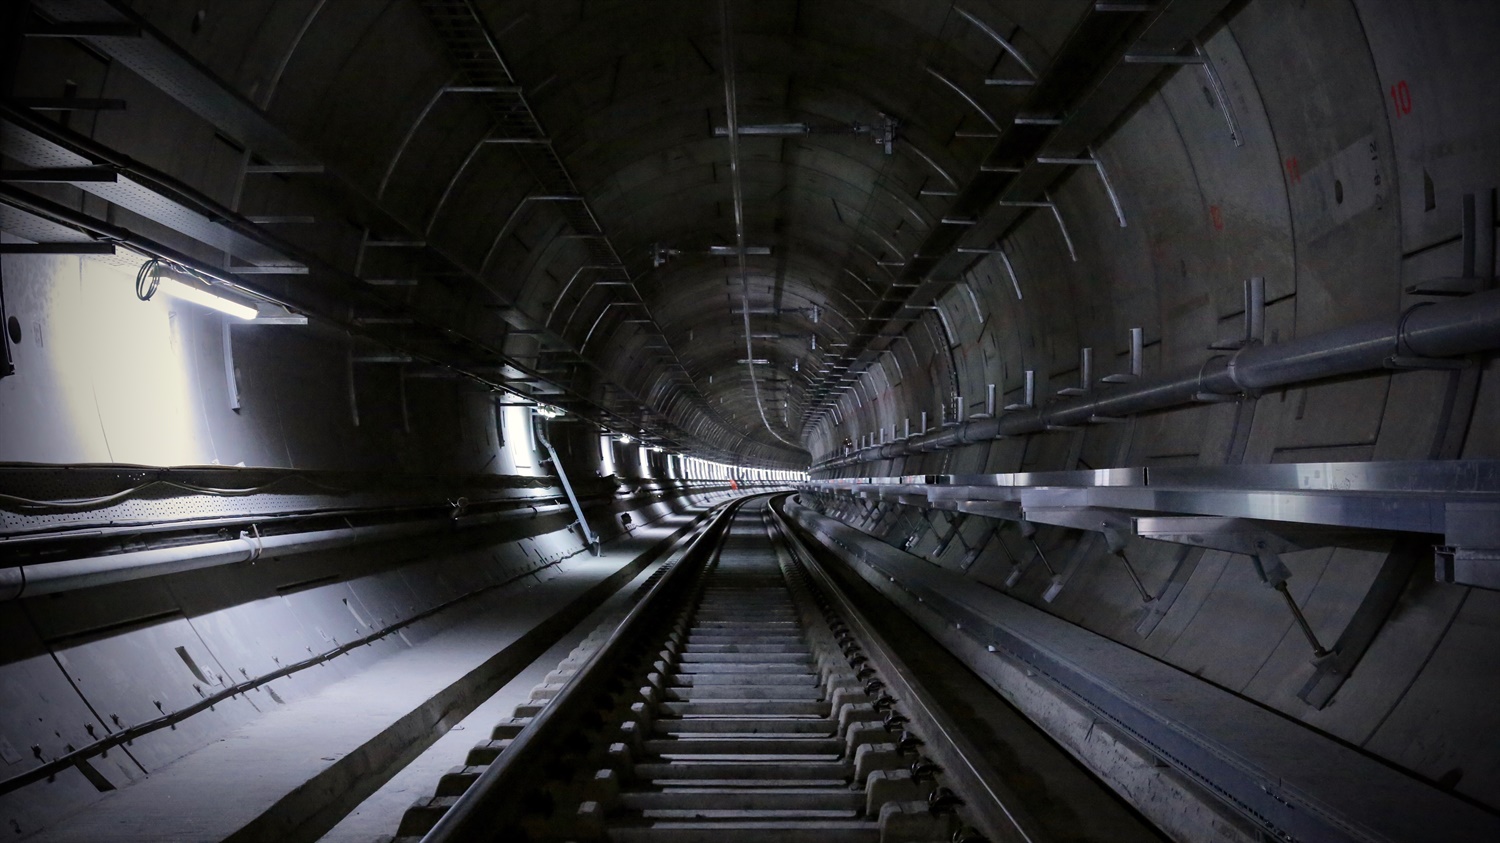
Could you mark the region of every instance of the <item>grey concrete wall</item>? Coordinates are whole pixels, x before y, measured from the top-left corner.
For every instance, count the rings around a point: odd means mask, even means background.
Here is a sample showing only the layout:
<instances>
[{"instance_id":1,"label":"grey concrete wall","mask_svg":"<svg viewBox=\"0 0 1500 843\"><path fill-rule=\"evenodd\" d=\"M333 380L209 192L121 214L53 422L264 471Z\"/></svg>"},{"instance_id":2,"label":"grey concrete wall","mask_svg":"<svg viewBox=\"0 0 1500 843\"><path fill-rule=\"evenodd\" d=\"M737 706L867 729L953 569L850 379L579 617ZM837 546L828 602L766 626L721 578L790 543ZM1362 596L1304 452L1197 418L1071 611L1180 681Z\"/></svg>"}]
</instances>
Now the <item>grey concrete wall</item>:
<instances>
[{"instance_id":1,"label":"grey concrete wall","mask_svg":"<svg viewBox=\"0 0 1500 843\"><path fill-rule=\"evenodd\" d=\"M1145 329L1147 374L1203 362L1209 342L1238 333L1242 279L1266 278L1268 343L1372 317L1395 317L1417 301L1404 286L1460 272L1462 198L1500 188L1499 6L1485 0L1248 0L1203 45L1225 90L1234 136L1202 68L1179 68L1096 149L1123 204L1123 229L1095 172L1077 169L1053 192L1079 258L1072 260L1051 215L1034 212L1006 241L1022 296L997 258L983 260L919 322L840 404L841 426L818 428L807 445L816 459L867 433L937 423L958 394L975 413L993 382L1003 404L1019 401L1024 371L1035 370L1039 397L1075 383L1079 347L1095 348L1096 377L1123 370L1128 328ZM15 376L0 379L0 461L198 463L451 472L540 473L537 456L487 397L442 379L407 378L404 423L398 366L360 365L351 379L361 423L350 412L347 338L312 327L232 327L242 408L228 409L221 318L186 305L134 302L128 277L76 259L5 256L4 300L19 329ZM1126 550L1150 587L1176 570L1187 579L1179 599L1147 636L1136 632L1138 605L1119 562L1073 536L1044 528L1039 540L1054 559L1079 558L1075 573L1053 603L1034 572L1011 591L1020 598L1254 699L1477 800L1500 806L1500 770L1482 737L1497 731L1496 595L1430 583L1424 556L1374 645L1330 706L1314 710L1295 696L1313 666L1278 596L1254 584L1243 558L1133 542ZM324 159L358 192L381 203L460 260L479 267L531 180L507 150L485 150L441 207L443 188L489 123L481 110L447 96L417 121L452 71L413 3L330 3L307 25L315 0L197 3L143 0L130 5ZM842 470L845 475L1500 456L1500 364L1491 359L1463 372L1415 371L1372 375L1143 416L1123 423L986 443ZM60 39L30 46L17 94L56 97L56 79L73 79L78 97L124 97L129 111L76 114L69 125L248 214L312 214L322 221L277 232L343 267L354 264L363 230L321 190L296 176L238 180L241 153L157 89ZM553 309L570 267L586 262L555 214L523 215L482 277L539 319ZM1412 549L1396 546L1290 554L1293 592L1323 639L1337 638L1386 560ZM498 336L505 326L479 285L424 284L410 299L470 336ZM581 132L569 138L598 191L615 198L658 173L632 152ZM623 383L649 390L640 339L598 348ZM635 111L639 121L612 128L650 130L651 80L673 74L642 64L641 87L597 122ZM969 570L988 586L1028 545L1006 531ZM566 459L584 473L602 469L595 431L558 432ZM614 474L640 475L636 446L612 443ZM1028 38L1045 48L1063 37L1027 12ZM74 706L62 670L41 660L58 703ZM98 209L99 201L62 187L48 193L79 208ZM378 256L380 274L412 271L397 254ZM555 106L559 114L595 101L586 90ZM569 26L560 13L536 31L557 34ZM509 351L525 353L525 336L505 340ZM947 116L917 105L921 119Z\"/></svg>"},{"instance_id":2,"label":"grey concrete wall","mask_svg":"<svg viewBox=\"0 0 1500 843\"><path fill-rule=\"evenodd\" d=\"M232 732L266 713L295 703L392 655L416 648L481 604L492 611L526 599L530 587L571 573L575 558L591 559L567 513L553 513L467 534L284 557L267 555L256 561L0 603L0 779L9 778L107 736L181 710L213 694L398 625L398 629L318 664L276 679L74 766L49 779L0 795L0 818L9 833L26 835ZM593 524L606 542L624 533L618 516L629 513L632 531L725 499L732 492L719 486L699 493L677 488L664 497L626 499L591 510Z\"/></svg>"},{"instance_id":3,"label":"grey concrete wall","mask_svg":"<svg viewBox=\"0 0 1500 843\"><path fill-rule=\"evenodd\" d=\"M999 590L1271 708L1454 791L1495 807L1498 801L1493 747L1470 737L1493 726L1496 679L1494 618L1500 607L1494 591L1432 582L1431 546L1393 540L1358 549L1338 548L1295 552L1282 557L1293 573L1289 586L1325 647L1339 639L1385 566L1400 567L1405 590L1353 671L1325 707L1313 706L1298 696L1318 665L1280 596L1259 582L1248 557L1133 539L1125 551L1149 592L1157 593L1173 579L1181 589L1165 606L1144 607L1118 556L1109 554L1097 536L1042 527L1036 537L1052 566L1064 572L1065 584L1052 602L1043 596L1053 581L1028 542L1006 523L994 537L985 519L967 518L951 541L941 542L954 527L951 514L898 507L877 521L860 518L856 509L841 513L846 521L903 548L938 566L964 573L976 586ZM1016 561L1031 561L1025 577L1009 588L1005 583Z\"/></svg>"},{"instance_id":4,"label":"grey concrete wall","mask_svg":"<svg viewBox=\"0 0 1500 843\"><path fill-rule=\"evenodd\" d=\"M950 348L932 345L935 314L895 346L902 375L886 362L864 379L878 399L841 402L849 424L827 432L812 453L833 453L843 441L926 412L935 421L951 371L974 413L989 382L999 384L1007 403L1019 401L1024 370L1035 369L1039 399L1077 382L1078 348L1095 347L1095 377L1124 370L1128 328L1145 328L1147 376L1207 360L1209 343L1240 331L1242 278L1264 276L1268 290L1267 341L1273 343L1366 318L1391 317L1424 299L1402 293L1406 285L1463 272L1460 236L1464 194L1487 203L1500 182L1500 92L1486 81L1500 72L1500 7L1490 3L1296 2L1252 0L1203 45L1226 88L1241 142L1236 146L1200 67L1178 69L1098 150L1128 218L1121 228L1097 174L1079 168L1054 194L1079 255L1071 261L1052 216L1035 211L1006 243L1024 296L1018 301L999 258L983 259L942 305L956 334ZM1325 709L1315 709L1296 696L1314 668L1310 651L1278 594L1259 586L1246 558L1133 540L1126 552L1152 591L1183 561L1191 573L1171 610L1146 636L1136 632L1141 603L1120 562L1095 538L1043 527L1039 541L1058 568L1078 554L1078 567L1054 602L1041 599L1049 580L1038 564L1009 593L1264 704L1494 807L1500 806L1500 768L1488 743L1471 739L1496 729L1500 597L1493 592L1431 583L1430 553L1397 544L1292 553L1292 591L1324 643L1338 638L1391 554L1420 556L1405 593L1354 674ZM999 441L842 469L842 476L1284 462L1493 457L1500 455L1500 368L1493 359L1463 372L1421 371L1376 374L1279 391L1235 403L1194 406L1087 429ZM1031 556L1031 547L1009 526L968 572L974 580L1002 589L1012 560ZM912 523L891 517L873 528L903 542ZM941 522L914 547L930 555L947 523ZM955 566L966 550L954 542L938 563ZM984 527L972 518L963 531L976 542Z\"/></svg>"},{"instance_id":5,"label":"grey concrete wall","mask_svg":"<svg viewBox=\"0 0 1500 843\"><path fill-rule=\"evenodd\" d=\"M1267 279L1267 342L1307 335L1362 319L1394 316L1424 298L1402 294L1406 284L1462 273L1460 234L1464 194L1483 202L1500 181L1496 93L1475 80L1493 73L1496 10L1486 3L1285 3L1249 2L1203 45L1227 94L1240 144L1236 145L1201 67L1180 68L1096 149L1121 200L1128 225L1120 228L1102 182L1091 169L1076 169L1054 194L1079 256L1071 261L1055 220L1045 210L1034 211L1006 242L1023 296L1019 301L999 257L981 259L940 305L955 335L943 344L938 316L929 313L866 379L861 401L847 395L839 404L848 424L820 428L813 456L837 453L841 442L927 415L931 424L963 394L969 413L981 411L987 384L996 384L1006 403L1019 402L1025 370L1035 370L1039 398L1077 384L1079 347L1095 348L1095 377L1124 370L1129 327L1145 328L1147 375L1203 362L1209 344L1240 332L1242 280L1256 275ZM955 473L1050 468L1493 456L1499 447L1491 419L1497 379L1487 368L1477 388L1477 407L1449 424L1473 428L1454 442L1435 409L1456 393L1474 392L1475 374L1416 371L1285 390L1246 405L1192 407L1116 427L990 444L915 458L903 470ZM873 465L846 473L880 474L900 467Z\"/></svg>"},{"instance_id":6,"label":"grey concrete wall","mask_svg":"<svg viewBox=\"0 0 1500 843\"><path fill-rule=\"evenodd\" d=\"M253 325L159 293L148 303L135 299L134 264L115 267L93 258L5 256L4 273L6 311L19 325L20 341L11 344L17 373L0 381L0 461L45 463L106 462L158 465L238 465L297 468L541 475L533 448L501 448L501 436L525 438L526 413L497 408L500 398L447 379L412 377L410 366L370 363L349 367L350 341L317 326ZM229 334L240 408L231 409L224 336Z\"/></svg>"}]
</instances>

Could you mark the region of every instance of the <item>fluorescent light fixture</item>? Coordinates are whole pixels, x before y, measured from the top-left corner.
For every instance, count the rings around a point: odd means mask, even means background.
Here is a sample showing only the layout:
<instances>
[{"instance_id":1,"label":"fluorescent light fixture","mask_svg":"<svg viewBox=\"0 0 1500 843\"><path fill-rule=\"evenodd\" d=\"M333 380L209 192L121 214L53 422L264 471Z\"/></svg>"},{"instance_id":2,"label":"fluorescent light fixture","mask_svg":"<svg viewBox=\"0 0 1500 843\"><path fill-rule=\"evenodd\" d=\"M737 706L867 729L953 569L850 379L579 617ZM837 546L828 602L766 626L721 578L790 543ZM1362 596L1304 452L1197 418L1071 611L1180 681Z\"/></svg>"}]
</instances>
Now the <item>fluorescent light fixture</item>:
<instances>
[{"instance_id":1,"label":"fluorescent light fixture","mask_svg":"<svg viewBox=\"0 0 1500 843\"><path fill-rule=\"evenodd\" d=\"M786 123L782 124L761 124L739 125L736 132L740 136L796 136L810 134L812 130L811 125L804 123ZM715 126L714 131L714 137L726 137L730 134L726 126Z\"/></svg>"},{"instance_id":2,"label":"fluorescent light fixture","mask_svg":"<svg viewBox=\"0 0 1500 843\"><path fill-rule=\"evenodd\" d=\"M733 256L737 255L737 246L714 245L709 247L709 254L717 256ZM771 247L767 246L746 246L744 251L746 255L771 255Z\"/></svg>"},{"instance_id":3,"label":"fluorescent light fixture","mask_svg":"<svg viewBox=\"0 0 1500 843\"><path fill-rule=\"evenodd\" d=\"M767 359L759 358L753 359L740 359L736 362L740 364L763 365L769 365L771 361Z\"/></svg>"},{"instance_id":4,"label":"fluorescent light fixture","mask_svg":"<svg viewBox=\"0 0 1500 843\"><path fill-rule=\"evenodd\" d=\"M213 309L244 320L254 320L259 313L256 308L220 297L207 290L186 284L166 275L161 275L159 287L160 291L179 299L192 302L199 305Z\"/></svg>"},{"instance_id":5,"label":"fluorescent light fixture","mask_svg":"<svg viewBox=\"0 0 1500 843\"><path fill-rule=\"evenodd\" d=\"M558 418L564 415L564 411L559 408L550 405L538 404L535 409L536 413L547 419L551 419Z\"/></svg>"}]
</instances>

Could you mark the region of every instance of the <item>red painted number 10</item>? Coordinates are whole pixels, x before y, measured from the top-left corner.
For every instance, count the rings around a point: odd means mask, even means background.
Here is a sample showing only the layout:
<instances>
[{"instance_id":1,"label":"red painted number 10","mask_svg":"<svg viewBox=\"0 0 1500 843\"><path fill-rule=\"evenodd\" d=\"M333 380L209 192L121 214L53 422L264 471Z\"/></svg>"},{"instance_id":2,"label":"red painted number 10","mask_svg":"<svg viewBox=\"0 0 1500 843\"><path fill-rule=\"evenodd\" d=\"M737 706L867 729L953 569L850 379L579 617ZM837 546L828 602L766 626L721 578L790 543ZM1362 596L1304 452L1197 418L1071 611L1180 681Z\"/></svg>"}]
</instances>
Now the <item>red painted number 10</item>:
<instances>
[{"instance_id":1,"label":"red painted number 10","mask_svg":"<svg viewBox=\"0 0 1500 843\"><path fill-rule=\"evenodd\" d=\"M1412 110L1412 99L1410 90L1407 81L1403 80L1391 86L1390 93L1393 103L1394 112L1398 117L1410 114Z\"/></svg>"}]
</instances>

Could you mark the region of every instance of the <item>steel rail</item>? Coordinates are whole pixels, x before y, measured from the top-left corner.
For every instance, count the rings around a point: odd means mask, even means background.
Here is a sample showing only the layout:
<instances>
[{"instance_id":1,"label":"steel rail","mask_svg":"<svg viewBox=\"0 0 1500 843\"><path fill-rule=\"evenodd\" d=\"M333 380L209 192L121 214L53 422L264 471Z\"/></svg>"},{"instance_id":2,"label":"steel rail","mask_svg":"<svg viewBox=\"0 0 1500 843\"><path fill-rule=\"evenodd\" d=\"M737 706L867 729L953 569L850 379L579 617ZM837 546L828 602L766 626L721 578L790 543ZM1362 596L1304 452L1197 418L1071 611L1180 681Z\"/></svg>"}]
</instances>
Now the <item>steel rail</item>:
<instances>
[{"instance_id":1,"label":"steel rail","mask_svg":"<svg viewBox=\"0 0 1500 843\"><path fill-rule=\"evenodd\" d=\"M724 505L717 515L691 538L666 571L578 670L576 674L424 836L421 843L467 843L471 841L510 839L505 836L521 809L520 800L527 795L543 762L565 739L581 714L595 706L595 698L611 673L652 620L663 617L662 609L688 579L683 572L698 567L690 563L717 551L732 524L734 514L748 501L761 497L756 495L740 497Z\"/></svg>"},{"instance_id":2,"label":"steel rail","mask_svg":"<svg viewBox=\"0 0 1500 843\"><path fill-rule=\"evenodd\" d=\"M780 507L790 495L782 495L772 500L773 522L791 552L817 581L842 618L851 627L867 658L923 738L923 751L938 762L946 779L959 792L981 833L994 842L1034 843L1048 839L1041 826L1022 806L1022 800L1002 783L1000 771L985 758L976 745L965 737L952 718L940 706L936 698L910 679L910 671L886 640L851 601L792 526Z\"/></svg>"}]
</instances>

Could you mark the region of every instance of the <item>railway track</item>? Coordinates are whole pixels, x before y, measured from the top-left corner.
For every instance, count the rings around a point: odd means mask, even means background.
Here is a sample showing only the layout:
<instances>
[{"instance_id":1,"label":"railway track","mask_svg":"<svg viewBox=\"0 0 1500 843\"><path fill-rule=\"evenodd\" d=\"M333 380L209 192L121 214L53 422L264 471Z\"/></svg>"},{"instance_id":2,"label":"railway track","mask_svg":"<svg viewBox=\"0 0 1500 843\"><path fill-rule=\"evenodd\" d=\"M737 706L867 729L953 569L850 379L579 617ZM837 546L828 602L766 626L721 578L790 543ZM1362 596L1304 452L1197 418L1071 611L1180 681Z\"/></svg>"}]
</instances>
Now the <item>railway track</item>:
<instances>
[{"instance_id":1,"label":"railway track","mask_svg":"<svg viewBox=\"0 0 1500 843\"><path fill-rule=\"evenodd\" d=\"M401 843L485 840L839 843L1037 839L1032 822L1016 807L924 693L910 684L899 661L813 562L764 496L732 503L701 529L634 594L629 611L600 625L489 738L472 749L465 765L444 776L433 795L409 809L395 838Z\"/></svg>"}]
</instances>

